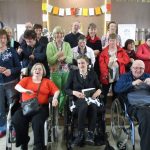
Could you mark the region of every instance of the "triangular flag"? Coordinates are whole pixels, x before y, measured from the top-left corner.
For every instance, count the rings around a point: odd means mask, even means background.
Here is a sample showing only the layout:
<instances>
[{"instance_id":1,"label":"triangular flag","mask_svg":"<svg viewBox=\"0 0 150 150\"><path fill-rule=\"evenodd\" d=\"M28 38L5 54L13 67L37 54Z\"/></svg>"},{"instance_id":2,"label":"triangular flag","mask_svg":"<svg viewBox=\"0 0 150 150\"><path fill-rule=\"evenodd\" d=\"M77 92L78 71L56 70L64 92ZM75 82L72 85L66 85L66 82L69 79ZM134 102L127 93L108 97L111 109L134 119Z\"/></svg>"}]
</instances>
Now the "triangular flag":
<instances>
[{"instance_id":1,"label":"triangular flag","mask_svg":"<svg viewBox=\"0 0 150 150\"><path fill-rule=\"evenodd\" d=\"M101 7L102 13L106 13L107 11L106 5L102 5Z\"/></svg>"},{"instance_id":2,"label":"triangular flag","mask_svg":"<svg viewBox=\"0 0 150 150\"><path fill-rule=\"evenodd\" d=\"M64 8L59 8L59 16L64 16Z\"/></svg>"},{"instance_id":3,"label":"triangular flag","mask_svg":"<svg viewBox=\"0 0 150 150\"><path fill-rule=\"evenodd\" d=\"M96 15L100 15L102 12L101 13L101 8L100 7L96 7L95 9L95 13Z\"/></svg>"},{"instance_id":4,"label":"triangular flag","mask_svg":"<svg viewBox=\"0 0 150 150\"><path fill-rule=\"evenodd\" d=\"M59 12L59 8L57 7L53 7L53 13L54 15L58 15Z\"/></svg>"},{"instance_id":5,"label":"triangular flag","mask_svg":"<svg viewBox=\"0 0 150 150\"><path fill-rule=\"evenodd\" d=\"M88 16L88 8L83 8L82 15L84 16Z\"/></svg>"},{"instance_id":6,"label":"triangular flag","mask_svg":"<svg viewBox=\"0 0 150 150\"><path fill-rule=\"evenodd\" d=\"M94 8L89 8L89 16L93 16L94 14Z\"/></svg>"},{"instance_id":7,"label":"triangular flag","mask_svg":"<svg viewBox=\"0 0 150 150\"><path fill-rule=\"evenodd\" d=\"M67 16L71 15L71 8L66 8L66 14Z\"/></svg>"},{"instance_id":8,"label":"triangular flag","mask_svg":"<svg viewBox=\"0 0 150 150\"><path fill-rule=\"evenodd\" d=\"M42 3L42 10L45 11L43 10L47 11L47 3Z\"/></svg>"},{"instance_id":9,"label":"triangular flag","mask_svg":"<svg viewBox=\"0 0 150 150\"><path fill-rule=\"evenodd\" d=\"M51 13L53 8L53 6L52 5L48 5L47 8L47 12Z\"/></svg>"}]
</instances>

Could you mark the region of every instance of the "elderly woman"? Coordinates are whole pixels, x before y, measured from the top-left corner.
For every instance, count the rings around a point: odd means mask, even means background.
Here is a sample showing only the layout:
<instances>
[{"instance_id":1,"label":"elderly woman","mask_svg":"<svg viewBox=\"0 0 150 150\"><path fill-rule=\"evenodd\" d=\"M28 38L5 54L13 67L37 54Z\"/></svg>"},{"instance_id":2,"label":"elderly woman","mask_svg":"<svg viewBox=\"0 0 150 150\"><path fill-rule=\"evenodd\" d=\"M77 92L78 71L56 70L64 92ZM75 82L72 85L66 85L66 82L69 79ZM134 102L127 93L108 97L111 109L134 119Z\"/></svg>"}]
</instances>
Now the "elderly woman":
<instances>
[{"instance_id":1,"label":"elderly woman","mask_svg":"<svg viewBox=\"0 0 150 150\"><path fill-rule=\"evenodd\" d=\"M113 100L116 96L114 92L114 86L115 82L119 79L120 74L126 73L125 72L125 67L130 61L130 60L127 54L124 49L123 49L118 46L117 45L117 35L113 33L109 35L108 44L108 46L104 49L100 55L99 59L100 73L100 80L102 84L102 89L104 96L104 103L106 104L107 95L109 91L110 85L112 85L113 96Z\"/></svg>"},{"instance_id":2,"label":"elderly woman","mask_svg":"<svg viewBox=\"0 0 150 150\"><path fill-rule=\"evenodd\" d=\"M28 143L30 139L28 135L29 122L33 123L32 124L33 131L34 137L34 150L44 150L44 123L48 116L48 100L50 95L55 95L53 96L52 105L56 107L58 103L57 99L59 94L59 90L58 89L52 81L43 77L47 74L46 73L45 69L42 63L37 63L32 67L31 72L31 77L24 77L15 87L15 89L21 93L22 93L22 101L26 101L32 98L36 97L38 90L40 84L40 89L38 95L38 102L40 105L40 110L35 114L27 116L23 115L23 112L21 108L17 111L16 111L12 119L13 124L16 131L16 147L20 146L21 144L21 150L27 150L28 148Z\"/></svg>"},{"instance_id":3,"label":"elderly woman","mask_svg":"<svg viewBox=\"0 0 150 150\"><path fill-rule=\"evenodd\" d=\"M87 56L83 56L81 55L77 57L78 70L74 70L70 72L66 86L65 90L68 95L72 97L73 97L73 101L74 101L77 108L78 116L78 135L74 141L74 145L78 145L78 146L83 142L84 138L84 130L85 120L88 115L88 133L87 138L86 140L87 144L93 145L94 143L94 132L96 124L97 112L97 105L92 103L89 106L85 100L85 95L82 91L83 89L94 88L95 88L95 91L92 93L91 98L95 100L101 94L100 85L98 78L96 74L93 70L94 69L89 70L88 66L89 64L89 60Z\"/></svg>"},{"instance_id":4,"label":"elderly woman","mask_svg":"<svg viewBox=\"0 0 150 150\"><path fill-rule=\"evenodd\" d=\"M94 23L90 23L88 27L88 33L86 38L87 40L87 46L88 46L93 49L95 56L95 60L96 60L94 65L94 69L98 76L99 76L99 64L98 59L100 54L102 50L102 46L100 38L96 35L97 33L97 27Z\"/></svg>"},{"instance_id":5,"label":"elderly woman","mask_svg":"<svg viewBox=\"0 0 150 150\"><path fill-rule=\"evenodd\" d=\"M4 134L5 136L6 126L6 111L5 104L9 105L13 101L12 97L14 97L17 93L14 88L15 84L18 82L21 68L18 56L16 52L17 51L12 48L8 48L7 45L8 39L8 35L6 31L2 29L0 29L0 97L1 95L0 102L0 136L1 138Z\"/></svg>"},{"instance_id":6,"label":"elderly woman","mask_svg":"<svg viewBox=\"0 0 150 150\"><path fill-rule=\"evenodd\" d=\"M56 84L60 91L60 95L58 101L59 99L59 113L61 114L63 111L64 104L66 97L64 90L64 86L67 80L69 72L69 69L68 64L72 63L73 54L69 43L63 41L64 35L64 31L60 26L56 26L53 30L53 36L54 40L47 45L47 49L46 53L48 62L50 67L51 77L52 81Z\"/></svg>"}]
</instances>

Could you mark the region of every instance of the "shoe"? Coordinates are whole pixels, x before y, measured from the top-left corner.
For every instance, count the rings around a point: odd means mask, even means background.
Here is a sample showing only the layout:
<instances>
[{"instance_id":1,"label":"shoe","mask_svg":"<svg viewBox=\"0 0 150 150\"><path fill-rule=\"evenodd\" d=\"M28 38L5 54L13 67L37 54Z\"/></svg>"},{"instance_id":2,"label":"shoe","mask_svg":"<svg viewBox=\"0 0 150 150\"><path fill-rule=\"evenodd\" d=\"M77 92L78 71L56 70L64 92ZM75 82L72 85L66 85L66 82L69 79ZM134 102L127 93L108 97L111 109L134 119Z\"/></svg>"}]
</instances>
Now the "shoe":
<instances>
[{"instance_id":1,"label":"shoe","mask_svg":"<svg viewBox=\"0 0 150 150\"><path fill-rule=\"evenodd\" d=\"M28 144L22 144L20 150L28 150Z\"/></svg>"},{"instance_id":2,"label":"shoe","mask_svg":"<svg viewBox=\"0 0 150 150\"><path fill-rule=\"evenodd\" d=\"M86 140L86 144L90 145L94 145L94 135L93 131L88 131Z\"/></svg>"},{"instance_id":3,"label":"shoe","mask_svg":"<svg viewBox=\"0 0 150 150\"><path fill-rule=\"evenodd\" d=\"M26 143L21 145L21 146L20 150L28 150L28 142L30 141L30 137L28 136Z\"/></svg>"},{"instance_id":4,"label":"shoe","mask_svg":"<svg viewBox=\"0 0 150 150\"><path fill-rule=\"evenodd\" d=\"M34 144L33 150L46 150L46 147L40 143L35 145Z\"/></svg>"},{"instance_id":5,"label":"shoe","mask_svg":"<svg viewBox=\"0 0 150 150\"><path fill-rule=\"evenodd\" d=\"M81 132L81 130L78 134L78 135L75 139L71 145L71 147L78 146L82 147L84 143L84 132Z\"/></svg>"}]
</instances>

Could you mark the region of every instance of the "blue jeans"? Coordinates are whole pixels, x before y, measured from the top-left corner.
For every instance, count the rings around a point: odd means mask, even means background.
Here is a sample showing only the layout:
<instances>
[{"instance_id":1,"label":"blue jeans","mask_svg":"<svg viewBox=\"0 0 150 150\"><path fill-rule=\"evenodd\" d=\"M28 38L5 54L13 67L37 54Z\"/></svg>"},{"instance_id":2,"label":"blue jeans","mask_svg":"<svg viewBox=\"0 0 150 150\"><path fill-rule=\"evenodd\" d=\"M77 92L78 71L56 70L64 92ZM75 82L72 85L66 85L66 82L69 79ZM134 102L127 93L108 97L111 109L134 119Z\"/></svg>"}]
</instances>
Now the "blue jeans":
<instances>
[{"instance_id":1,"label":"blue jeans","mask_svg":"<svg viewBox=\"0 0 150 150\"><path fill-rule=\"evenodd\" d=\"M6 123L6 106L9 107L9 104L12 103L13 99L12 97L18 94L17 93L17 92L14 88L15 84L16 86L17 81L13 81L15 82L11 82L6 84L0 85L0 127L4 126Z\"/></svg>"}]
</instances>

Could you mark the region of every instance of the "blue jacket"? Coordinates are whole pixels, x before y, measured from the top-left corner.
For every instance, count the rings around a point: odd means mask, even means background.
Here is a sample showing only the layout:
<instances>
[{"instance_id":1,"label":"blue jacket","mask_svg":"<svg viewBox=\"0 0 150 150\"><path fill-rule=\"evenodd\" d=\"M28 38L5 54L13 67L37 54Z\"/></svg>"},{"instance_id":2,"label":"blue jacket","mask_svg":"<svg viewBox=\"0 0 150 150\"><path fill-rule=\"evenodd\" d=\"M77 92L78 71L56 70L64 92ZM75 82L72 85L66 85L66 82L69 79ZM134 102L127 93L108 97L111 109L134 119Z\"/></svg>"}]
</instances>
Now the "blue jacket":
<instances>
[{"instance_id":1,"label":"blue jacket","mask_svg":"<svg viewBox=\"0 0 150 150\"><path fill-rule=\"evenodd\" d=\"M114 87L115 92L120 94L123 93L127 93L131 91L133 88L134 90L134 85L133 87L132 82L136 79L134 79L132 74L131 71L129 72L124 74L120 76L119 80L116 82L115 89ZM150 78L150 74L144 73L139 79L143 81L147 78Z\"/></svg>"},{"instance_id":2,"label":"blue jacket","mask_svg":"<svg viewBox=\"0 0 150 150\"><path fill-rule=\"evenodd\" d=\"M14 80L19 79L21 68L21 67L18 56L16 50L12 48L7 48L9 49L5 50L5 52L0 54L0 66L7 68L5 69L10 69L11 71L11 75L9 76L8 77L1 73L0 74L0 84L6 83Z\"/></svg>"}]
</instances>

